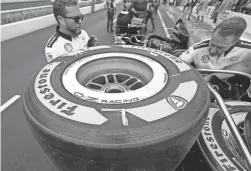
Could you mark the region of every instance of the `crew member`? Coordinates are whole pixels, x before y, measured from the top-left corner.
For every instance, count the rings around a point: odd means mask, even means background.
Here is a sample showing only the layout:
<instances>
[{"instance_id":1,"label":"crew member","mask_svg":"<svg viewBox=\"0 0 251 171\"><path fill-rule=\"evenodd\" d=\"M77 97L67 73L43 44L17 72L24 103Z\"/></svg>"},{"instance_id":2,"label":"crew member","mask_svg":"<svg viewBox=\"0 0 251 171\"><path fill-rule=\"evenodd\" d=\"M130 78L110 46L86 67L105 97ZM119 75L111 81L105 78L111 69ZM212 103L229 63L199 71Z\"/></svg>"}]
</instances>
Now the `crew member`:
<instances>
[{"instance_id":1,"label":"crew member","mask_svg":"<svg viewBox=\"0 0 251 171\"><path fill-rule=\"evenodd\" d=\"M78 1L76 0L55 0L54 4L53 5L53 12L56 20L58 24L56 28L56 33L51 37L49 39L46 45L45 50L45 54L47 61L48 62L49 62L58 57L68 53L74 51L81 49L87 49L87 47L95 46L98 45L98 40L96 36L92 36L90 37L85 30L81 29L81 21L82 23L84 17L80 12L80 10L78 6Z\"/></svg>"},{"instance_id":2,"label":"crew member","mask_svg":"<svg viewBox=\"0 0 251 171\"><path fill-rule=\"evenodd\" d=\"M191 47L180 56L181 59L193 65L197 68L206 69L229 70L237 71L246 73L251 74L251 41L248 41L242 38L241 37L247 26L246 22L243 18L239 17L232 17L224 20L214 29L210 39L207 39L196 44ZM245 90L247 84L245 79L237 79L241 77L234 77L236 74L213 73L204 77L205 80L210 82L210 80L216 76L222 80L228 80L231 82L236 82L241 84ZM248 99L251 101L250 97L250 87L241 99Z\"/></svg>"},{"instance_id":3,"label":"crew member","mask_svg":"<svg viewBox=\"0 0 251 171\"><path fill-rule=\"evenodd\" d=\"M180 56L181 59L189 63L193 63L196 68L209 69L221 69L238 71L247 73L251 73L251 42L243 39L241 36L245 30L247 26L246 22L243 18L239 17L233 17L224 20L214 29L210 39L207 39L196 44L192 46ZM207 75L206 80L207 80L214 75L223 80L234 76L233 74L212 74L208 76Z\"/></svg>"}]
</instances>

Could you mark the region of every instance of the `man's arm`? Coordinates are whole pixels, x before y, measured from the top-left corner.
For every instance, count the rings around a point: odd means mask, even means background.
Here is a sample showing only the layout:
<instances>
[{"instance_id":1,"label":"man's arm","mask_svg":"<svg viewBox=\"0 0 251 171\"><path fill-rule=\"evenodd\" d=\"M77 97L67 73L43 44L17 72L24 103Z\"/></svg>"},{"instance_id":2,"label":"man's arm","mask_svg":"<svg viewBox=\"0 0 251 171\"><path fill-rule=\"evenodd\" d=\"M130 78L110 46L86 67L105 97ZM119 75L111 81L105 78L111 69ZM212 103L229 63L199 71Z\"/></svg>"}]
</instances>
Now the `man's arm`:
<instances>
[{"instance_id":1,"label":"man's arm","mask_svg":"<svg viewBox=\"0 0 251 171\"><path fill-rule=\"evenodd\" d=\"M89 36L87 32L85 31L83 31L83 33L84 37L88 40L86 45L84 46L89 47L97 46L99 42L97 36L93 35Z\"/></svg>"},{"instance_id":2,"label":"man's arm","mask_svg":"<svg viewBox=\"0 0 251 171\"><path fill-rule=\"evenodd\" d=\"M194 58L196 55L196 53L192 45L191 47L181 54L179 58L180 58L184 61L190 64L193 62L194 62Z\"/></svg>"},{"instance_id":3,"label":"man's arm","mask_svg":"<svg viewBox=\"0 0 251 171\"><path fill-rule=\"evenodd\" d=\"M250 58L240 62L232 65L230 66L225 67L224 70L229 70L242 72L246 73L251 74L251 56ZM229 74L217 73L215 74L211 74L205 77L205 80L209 80L211 77L213 75L217 76L218 78L222 80L230 78L234 76L236 74Z\"/></svg>"},{"instance_id":4,"label":"man's arm","mask_svg":"<svg viewBox=\"0 0 251 171\"><path fill-rule=\"evenodd\" d=\"M45 55L47 62L49 62L56 58L60 56L60 54L56 52L58 51L54 49L56 48L51 47L47 47L46 45L45 50Z\"/></svg>"}]
</instances>

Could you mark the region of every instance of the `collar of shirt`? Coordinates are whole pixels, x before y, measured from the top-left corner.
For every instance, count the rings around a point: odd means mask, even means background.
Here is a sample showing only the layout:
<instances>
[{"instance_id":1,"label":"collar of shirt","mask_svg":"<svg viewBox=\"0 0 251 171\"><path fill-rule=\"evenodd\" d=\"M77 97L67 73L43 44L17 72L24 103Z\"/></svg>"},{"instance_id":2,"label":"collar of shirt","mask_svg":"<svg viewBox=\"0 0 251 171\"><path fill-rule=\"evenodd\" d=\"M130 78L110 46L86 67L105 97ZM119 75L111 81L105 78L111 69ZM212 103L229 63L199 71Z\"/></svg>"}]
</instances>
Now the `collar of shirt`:
<instances>
[{"instance_id":1,"label":"collar of shirt","mask_svg":"<svg viewBox=\"0 0 251 171\"><path fill-rule=\"evenodd\" d=\"M59 30L59 26L57 26L56 29L57 34L62 37L70 41L72 41L72 36L68 35L64 33Z\"/></svg>"},{"instance_id":2,"label":"collar of shirt","mask_svg":"<svg viewBox=\"0 0 251 171\"><path fill-rule=\"evenodd\" d=\"M216 56L212 56L210 55L212 58L217 59L218 62L218 59L222 58L223 56L223 58L227 56L233 49L235 46L234 44L233 46L232 46L226 51L218 57ZM209 49L208 50L209 52Z\"/></svg>"},{"instance_id":3,"label":"collar of shirt","mask_svg":"<svg viewBox=\"0 0 251 171\"><path fill-rule=\"evenodd\" d=\"M224 58L230 51L231 53L231 50L236 46L235 45L231 46L225 53L224 51Z\"/></svg>"}]
</instances>

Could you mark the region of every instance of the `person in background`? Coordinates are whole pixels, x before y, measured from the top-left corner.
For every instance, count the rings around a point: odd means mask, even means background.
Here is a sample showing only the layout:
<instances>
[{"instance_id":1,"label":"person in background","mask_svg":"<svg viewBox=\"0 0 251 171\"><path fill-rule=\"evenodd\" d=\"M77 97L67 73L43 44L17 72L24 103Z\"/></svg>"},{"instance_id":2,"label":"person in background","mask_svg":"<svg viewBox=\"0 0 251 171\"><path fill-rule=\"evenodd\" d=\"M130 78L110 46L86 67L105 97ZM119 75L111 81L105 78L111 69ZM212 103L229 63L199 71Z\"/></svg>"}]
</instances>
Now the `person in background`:
<instances>
[{"instance_id":1,"label":"person in background","mask_svg":"<svg viewBox=\"0 0 251 171\"><path fill-rule=\"evenodd\" d=\"M53 5L53 10L54 16L58 24L56 28L56 33L52 36L51 36L47 42L45 49L45 54L47 62L49 62L56 58L57 58L70 52L82 49L87 50L88 47L94 46L98 45L98 40L96 36L92 36L90 37L85 30L81 29L81 24L83 20L84 16L82 15L78 6L78 1L76 0L55 0L54 4Z\"/></svg>"},{"instance_id":2,"label":"person in background","mask_svg":"<svg viewBox=\"0 0 251 171\"><path fill-rule=\"evenodd\" d=\"M230 1L228 0L223 0L217 10L217 16L214 21L215 24L218 24L220 20L220 18L225 17L223 16L225 12Z\"/></svg>"},{"instance_id":3,"label":"person in background","mask_svg":"<svg viewBox=\"0 0 251 171\"><path fill-rule=\"evenodd\" d=\"M213 19L213 23L216 23L218 18L218 9L222 3L224 1L222 0L217 0L217 2L213 5L215 6L215 10L213 12L211 19Z\"/></svg>"},{"instance_id":4,"label":"person in background","mask_svg":"<svg viewBox=\"0 0 251 171\"><path fill-rule=\"evenodd\" d=\"M192 0L185 0L184 6L182 12L183 13L184 13L186 9L190 7L191 1Z\"/></svg>"},{"instance_id":5,"label":"person in background","mask_svg":"<svg viewBox=\"0 0 251 171\"><path fill-rule=\"evenodd\" d=\"M123 9L127 8L126 5L129 1L130 0L124 0L123 3L124 1L124 5Z\"/></svg>"},{"instance_id":6,"label":"person in background","mask_svg":"<svg viewBox=\"0 0 251 171\"><path fill-rule=\"evenodd\" d=\"M168 0L163 0L163 5L165 5L166 7L167 1Z\"/></svg>"},{"instance_id":7,"label":"person in background","mask_svg":"<svg viewBox=\"0 0 251 171\"><path fill-rule=\"evenodd\" d=\"M203 6L204 1L200 0L198 2L198 6L196 10L196 14L198 14L201 9L202 4Z\"/></svg>"},{"instance_id":8,"label":"person in background","mask_svg":"<svg viewBox=\"0 0 251 171\"><path fill-rule=\"evenodd\" d=\"M174 0L169 0L169 6L174 6Z\"/></svg>"},{"instance_id":9,"label":"person in background","mask_svg":"<svg viewBox=\"0 0 251 171\"><path fill-rule=\"evenodd\" d=\"M154 11L155 5L154 0L148 0L147 8L146 13L146 19L145 21L146 25L145 30L147 30L147 24L149 19L151 19L152 26L152 30L154 33L155 29L155 24L154 13L155 9Z\"/></svg>"},{"instance_id":10,"label":"person in background","mask_svg":"<svg viewBox=\"0 0 251 171\"><path fill-rule=\"evenodd\" d=\"M114 32L113 27L114 14L116 13L116 9L115 5L114 0L107 0L106 6L107 8L107 32Z\"/></svg>"},{"instance_id":11,"label":"person in background","mask_svg":"<svg viewBox=\"0 0 251 171\"><path fill-rule=\"evenodd\" d=\"M160 5L160 0L155 0L155 19L157 17L158 9Z\"/></svg>"},{"instance_id":12,"label":"person in background","mask_svg":"<svg viewBox=\"0 0 251 171\"><path fill-rule=\"evenodd\" d=\"M200 22L199 21L201 17L201 23L200 21L201 25L204 21L204 17L207 9L207 7L210 2L210 0L201 0L200 3L200 7L199 8L201 9L198 10L198 14L196 22Z\"/></svg>"},{"instance_id":13,"label":"person in background","mask_svg":"<svg viewBox=\"0 0 251 171\"><path fill-rule=\"evenodd\" d=\"M188 16L187 20L188 19L189 21L194 8L198 2L198 0L191 0L190 8Z\"/></svg>"},{"instance_id":14,"label":"person in background","mask_svg":"<svg viewBox=\"0 0 251 171\"><path fill-rule=\"evenodd\" d=\"M92 13L95 12L95 0L92 0L91 3L91 9Z\"/></svg>"}]
</instances>

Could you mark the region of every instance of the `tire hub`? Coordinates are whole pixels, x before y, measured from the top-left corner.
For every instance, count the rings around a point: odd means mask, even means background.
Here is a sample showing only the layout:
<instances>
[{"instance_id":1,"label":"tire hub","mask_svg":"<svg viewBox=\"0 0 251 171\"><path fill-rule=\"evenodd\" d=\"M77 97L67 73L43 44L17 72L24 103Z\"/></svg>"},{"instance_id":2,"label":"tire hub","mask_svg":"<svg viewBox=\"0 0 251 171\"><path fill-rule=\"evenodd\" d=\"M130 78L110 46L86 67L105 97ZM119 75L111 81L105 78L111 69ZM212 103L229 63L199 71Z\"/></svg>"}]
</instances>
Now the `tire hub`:
<instances>
[{"instance_id":1,"label":"tire hub","mask_svg":"<svg viewBox=\"0 0 251 171\"><path fill-rule=\"evenodd\" d=\"M122 93L130 91L136 90L144 86L146 84L139 78L137 78L133 76L127 74L121 73L110 73L102 75L101 75L94 78L89 81L86 84L82 85L90 89L102 92L109 93Z\"/></svg>"},{"instance_id":2,"label":"tire hub","mask_svg":"<svg viewBox=\"0 0 251 171\"><path fill-rule=\"evenodd\" d=\"M125 92L125 91L124 87L117 85L111 85L107 87L106 88L104 92L107 93L120 93Z\"/></svg>"}]
</instances>

